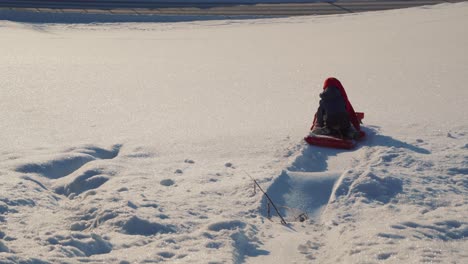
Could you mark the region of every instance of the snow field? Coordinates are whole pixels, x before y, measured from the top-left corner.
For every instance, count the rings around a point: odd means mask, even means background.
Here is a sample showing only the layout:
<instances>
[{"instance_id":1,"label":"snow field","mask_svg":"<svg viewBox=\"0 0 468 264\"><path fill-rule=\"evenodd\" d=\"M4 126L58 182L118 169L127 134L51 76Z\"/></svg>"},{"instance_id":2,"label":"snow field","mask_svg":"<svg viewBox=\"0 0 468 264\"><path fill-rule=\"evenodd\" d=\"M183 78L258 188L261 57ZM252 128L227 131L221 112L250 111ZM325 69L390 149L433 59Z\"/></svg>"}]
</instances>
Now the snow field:
<instances>
[{"instance_id":1,"label":"snow field","mask_svg":"<svg viewBox=\"0 0 468 264\"><path fill-rule=\"evenodd\" d=\"M465 263L468 258L467 223L467 92L462 85L468 82L468 68L466 23L468 4L461 3L374 13L262 20L148 24L36 24L0 22L2 41L0 73L1 110L0 195L0 263L148 263ZM309 128L323 80L334 75L342 81L356 110L365 112L366 140L354 151L345 151L306 146L301 140ZM248 176L254 177L280 208L289 224L281 225L277 216L267 219L264 199ZM298 212L305 212L310 218L302 222L294 219Z\"/></svg>"}]
</instances>

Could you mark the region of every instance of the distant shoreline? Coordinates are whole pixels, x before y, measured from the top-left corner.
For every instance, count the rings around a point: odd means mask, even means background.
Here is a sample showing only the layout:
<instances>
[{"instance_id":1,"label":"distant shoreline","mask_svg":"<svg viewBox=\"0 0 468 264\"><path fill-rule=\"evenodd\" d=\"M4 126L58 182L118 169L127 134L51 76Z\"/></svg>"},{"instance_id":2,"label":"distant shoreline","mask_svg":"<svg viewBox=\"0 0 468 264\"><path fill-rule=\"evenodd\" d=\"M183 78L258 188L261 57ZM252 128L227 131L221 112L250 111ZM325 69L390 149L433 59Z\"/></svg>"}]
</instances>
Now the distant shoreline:
<instances>
[{"instance_id":1,"label":"distant shoreline","mask_svg":"<svg viewBox=\"0 0 468 264\"><path fill-rule=\"evenodd\" d=\"M22 11L40 13L67 14L71 13L86 14L129 15L170 15L193 16L286 16L319 15L351 13L406 8L411 7L444 3L464 2L460 0L449 1L439 0L396 0L384 1L352 0L328 2L281 1L284 3L273 3L277 1L255 1L245 0L224 2L220 1L164 1L166 2L143 0L134 1L128 0L107 0L90 2L77 0L64 2L51 0L47 1L8 0L4 1L0 1L0 10L7 11Z\"/></svg>"}]
</instances>

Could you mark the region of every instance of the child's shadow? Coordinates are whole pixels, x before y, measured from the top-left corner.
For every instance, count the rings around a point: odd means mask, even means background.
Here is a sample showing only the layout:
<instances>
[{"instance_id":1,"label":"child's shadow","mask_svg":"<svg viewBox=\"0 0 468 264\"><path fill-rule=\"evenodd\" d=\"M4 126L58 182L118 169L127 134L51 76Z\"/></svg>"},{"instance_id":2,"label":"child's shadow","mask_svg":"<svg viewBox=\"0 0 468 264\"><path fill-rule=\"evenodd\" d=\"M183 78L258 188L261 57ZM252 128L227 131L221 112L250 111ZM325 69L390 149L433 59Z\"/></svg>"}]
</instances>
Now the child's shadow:
<instances>
[{"instance_id":1,"label":"child's shadow","mask_svg":"<svg viewBox=\"0 0 468 264\"><path fill-rule=\"evenodd\" d=\"M379 146L401 148L407 149L414 152L422 154L432 154L429 150L392 138L393 137L378 134L378 127L363 127L362 129L366 134L365 138L357 142L356 148L351 150L337 149L314 146L308 146L303 149L301 155L299 155L287 169L288 171L309 172L323 172L327 170L328 166L327 162L329 158L337 155L342 152L355 151L360 148L365 147L370 147Z\"/></svg>"},{"instance_id":2,"label":"child's shadow","mask_svg":"<svg viewBox=\"0 0 468 264\"><path fill-rule=\"evenodd\" d=\"M366 133L366 137L363 141L358 143L359 146L380 146L400 148L404 148L420 154L431 154L430 151L421 147L410 144L393 138L388 136L377 134L377 130L372 127L363 127L363 129Z\"/></svg>"}]
</instances>

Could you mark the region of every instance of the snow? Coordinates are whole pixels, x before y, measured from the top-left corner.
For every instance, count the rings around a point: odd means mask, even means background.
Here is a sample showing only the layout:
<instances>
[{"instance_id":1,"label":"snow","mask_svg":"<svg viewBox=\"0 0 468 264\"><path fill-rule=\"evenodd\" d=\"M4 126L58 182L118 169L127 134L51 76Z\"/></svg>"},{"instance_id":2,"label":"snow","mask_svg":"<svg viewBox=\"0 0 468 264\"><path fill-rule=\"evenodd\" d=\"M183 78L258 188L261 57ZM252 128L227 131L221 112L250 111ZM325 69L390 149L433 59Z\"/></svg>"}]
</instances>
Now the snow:
<instances>
[{"instance_id":1,"label":"snow","mask_svg":"<svg viewBox=\"0 0 468 264\"><path fill-rule=\"evenodd\" d=\"M464 263L468 261L467 182L468 164L468 92L464 86L468 81L468 36L465 27L468 21L468 3L459 3L370 13L253 20L198 21L178 23L38 24L0 21L1 48L0 83L1 103L0 202L0 263L148 263ZM324 79L333 75L341 80L355 109L366 113L363 126L368 136L356 149L349 151L307 146L302 139L309 129ZM273 200L288 223L285 227L271 207L271 221L265 209L267 202L249 176L254 177ZM296 217L306 212L308 219Z\"/></svg>"}]
</instances>

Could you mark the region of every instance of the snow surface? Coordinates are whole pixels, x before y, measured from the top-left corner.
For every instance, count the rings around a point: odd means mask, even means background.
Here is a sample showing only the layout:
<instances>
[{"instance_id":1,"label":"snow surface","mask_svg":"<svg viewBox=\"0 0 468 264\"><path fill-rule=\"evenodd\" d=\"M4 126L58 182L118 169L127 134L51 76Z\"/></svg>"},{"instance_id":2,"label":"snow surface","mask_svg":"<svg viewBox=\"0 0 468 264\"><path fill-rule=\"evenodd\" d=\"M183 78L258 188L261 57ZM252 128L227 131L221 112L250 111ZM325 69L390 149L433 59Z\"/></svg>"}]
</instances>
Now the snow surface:
<instances>
[{"instance_id":1,"label":"snow surface","mask_svg":"<svg viewBox=\"0 0 468 264\"><path fill-rule=\"evenodd\" d=\"M345 263L468 263L468 154L468 52L468 3L460 3L371 13L257 20L206 21L185 23L34 24L0 21L0 79L0 138L2 145L0 156L0 263ZM306 146L302 139L309 129L323 80L333 75L342 81L356 110L366 112L364 128L369 136L353 152ZM266 201L248 175L255 178L276 204L288 223L283 227L272 209L272 220L267 219ZM304 211L310 217L302 222L295 218Z\"/></svg>"}]
</instances>

